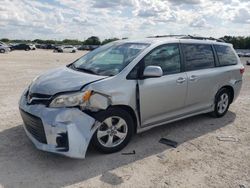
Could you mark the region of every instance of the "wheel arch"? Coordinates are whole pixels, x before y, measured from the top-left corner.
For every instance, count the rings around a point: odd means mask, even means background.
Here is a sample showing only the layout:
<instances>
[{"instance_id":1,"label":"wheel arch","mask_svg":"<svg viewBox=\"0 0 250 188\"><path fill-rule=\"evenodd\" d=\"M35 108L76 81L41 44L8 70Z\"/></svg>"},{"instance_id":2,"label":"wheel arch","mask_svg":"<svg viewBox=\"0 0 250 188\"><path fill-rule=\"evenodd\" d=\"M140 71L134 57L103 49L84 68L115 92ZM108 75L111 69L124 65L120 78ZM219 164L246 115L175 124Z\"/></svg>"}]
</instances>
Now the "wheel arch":
<instances>
[{"instance_id":1,"label":"wheel arch","mask_svg":"<svg viewBox=\"0 0 250 188\"><path fill-rule=\"evenodd\" d=\"M134 127L134 133L138 132L137 131L137 128L138 124L137 117L135 111L130 106L126 105L112 105L107 108L119 108L124 110L128 112L129 112L129 113L131 116L133 120L135 126Z\"/></svg>"},{"instance_id":2,"label":"wheel arch","mask_svg":"<svg viewBox=\"0 0 250 188\"><path fill-rule=\"evenodd\" d=\"M222 87L217 91L216 96L217 96L219 92L223 89L227 89L230 93L230 104L233 102L234 98L234 88L233 87L229 85L226 85ZM216 97L215 98L216 100Z\"/></svg>"}]
</instances>

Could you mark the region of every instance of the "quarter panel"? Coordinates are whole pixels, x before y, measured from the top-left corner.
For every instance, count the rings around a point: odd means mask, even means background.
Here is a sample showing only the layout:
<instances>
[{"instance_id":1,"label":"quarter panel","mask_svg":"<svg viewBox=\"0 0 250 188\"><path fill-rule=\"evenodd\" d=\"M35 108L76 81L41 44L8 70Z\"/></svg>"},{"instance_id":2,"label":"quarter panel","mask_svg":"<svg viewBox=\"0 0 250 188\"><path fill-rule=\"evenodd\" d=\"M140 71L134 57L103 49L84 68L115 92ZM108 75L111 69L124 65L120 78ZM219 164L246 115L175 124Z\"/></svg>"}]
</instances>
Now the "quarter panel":
<instances>
[{"instance_id":1,"label":"quarter panel","mask_svg":"<svg viewBox=\"0 0 250 188\"><path fill-rule=\"evenodd\" d=\"M214 99L215 94L221 86L228 82L230 78L230 72L228 71L224 71L220 68L209 68L211 69L207 69L192 71L187 72L188 80L188 90L187 94L186 107L190 109L188 111L192 112L197 110L211 107L213 105ZM196 75L197 79L192 81L191 77Z\"/></svg>"}]
</instances>

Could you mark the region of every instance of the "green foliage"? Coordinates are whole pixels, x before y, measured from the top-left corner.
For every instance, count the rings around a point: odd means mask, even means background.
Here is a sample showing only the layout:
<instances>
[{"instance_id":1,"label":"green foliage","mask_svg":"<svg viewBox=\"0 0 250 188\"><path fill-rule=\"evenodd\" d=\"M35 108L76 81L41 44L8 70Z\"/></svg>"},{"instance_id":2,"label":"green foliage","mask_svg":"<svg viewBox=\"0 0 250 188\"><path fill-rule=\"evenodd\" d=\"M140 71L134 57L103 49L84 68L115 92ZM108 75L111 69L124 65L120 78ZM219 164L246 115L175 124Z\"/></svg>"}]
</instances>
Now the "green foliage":
<instances>
[{"instance_id":1,"label":"green foliage","mask_svg":"<svg viewBox=\"0 0 250 188\"><path fill-rule=\"evenodd\" d=\"M9 39L5 38L4 38L0 40L1 41L5 43L8 43L9 41Z\"/></svg>"},{"instance_id":2,"label":"green foliage","mask_svg":"<svg viewBox=\"0 0 250 188\"><path fill-rule=\"evenodd\" d=\"M234 48L237 49L250 49L250 36L246 37L238 36L234 37L236 36L225 36L220 39L223 39L225 42L233 44Z\"/></svg>"},{"instance_id":3,"label":"green foliage","mask_svg":"<svg viewBox=\"0 0 250 188\"><path fill-rule=\"evenodd\" d=\"M62 44L69 45L81 45L82 43L82 42L78 40L73 40L75 39L71 40L73 39L66 39L62 41Z\"/></svg>"},{"instance_id":4,"label":"green foliage","mask_svg":"<svg viewBox=\"0 0 250 188\"><path fill-rule=\"evenodd\" d=\"M92 36L90 37L84 41L82 41L75 39L65 39L61 41L55 40L48 40L36 39L32 41L30 40L11 40L7 38L4 38L0 39L0 41L7 43L27 43L46 44L66 45L103 45L113 41L120 40L117 38L113 38L105 39L101 42L99 38L96 36ZM225 42L233 44L234 48L237 49L250 49L250 36L246 37L238 36L225 36L220 39L223 39Z\"/></svg>"},{"instance_id":5,"label":"green foliage","mask_svg":"<svg viewBox=\"0 0 250 188\"><path fill-rule=\"evenodd\" d=\"M120 39L116 38L109 38L111 39L106 39L102 41L102 45L115 41Z\"/></svg>"},{"instance_id":6,"label":"green foliage","mask_svg":"<svg viewBox=\"0 0 250 188\"><path fill-rule=\"evenodd\" d=\"M85 45L101 45L100 39L99 38L95 36L92 36L90 37L82 43Z\"/></svg>"}]
</instances>

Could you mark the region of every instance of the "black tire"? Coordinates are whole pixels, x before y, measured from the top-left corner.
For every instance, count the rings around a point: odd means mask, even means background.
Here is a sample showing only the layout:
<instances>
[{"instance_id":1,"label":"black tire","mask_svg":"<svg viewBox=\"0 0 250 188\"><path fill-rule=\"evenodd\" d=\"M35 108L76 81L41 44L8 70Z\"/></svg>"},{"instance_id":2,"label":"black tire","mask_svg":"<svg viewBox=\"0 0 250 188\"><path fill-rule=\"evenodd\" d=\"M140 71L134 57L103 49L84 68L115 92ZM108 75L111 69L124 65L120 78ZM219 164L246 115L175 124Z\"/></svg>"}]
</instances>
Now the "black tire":
<instances>
[{"instance_id":1,"label":"black tire","mask_svg":"<svg viewBox=\"0 0 250 188\"><path fill-rule=\"evenodd\" d=\"M112 153L117 152L123 149L129 142L134 132L134 123L133 119L130 114L126 111L122 109L117 107L118 108L110 108L106 110L95 114L95 116L98 120L98 121L102 122L106 119L110 117L114 116L122 118L126 122L127 126L127 135L126 135L124 140L118 145L113 147L106 147L102 145L99 141L97 137L97 132L98 130L95 132L92 138L92 144L96 150L97 149L99 152L104 153Z\"/></svg>"},{"instance_id":2,"label":"black tire","mask_svg":"<svg viewBox=\"0 0 250 188\"><path fill-rule=\"evenodd\" d=\"M5 50L4 49L0 49L0 53L5 53Z\"/></svg>"},{"instance_id":3,"label":"black tire","mask_svg":"<svg viewBox=\"0 0 250 188\"><path fill-rule=\"evenodd\" d=\"M215 97L214 110L211 114L213 114L211 115L217 118L223 117L227 112L231 102L231 96L232 96L230 91L228 89L224 88L220 89L217 93ZM220 112L219 107L219 102L221 101L221 97L222 95L224 96L228 96L228 100L227 104L225 108L222 112Z\"/></svg>"},{"instance_id":4,"label":"black tire","mask_svg":"<svg viewBox=\"0 0 250 188\"><path fill-rule=\"evenodd\" d=\"M30 49L31 48L26 48L25 51L29 51Z\"/></svg>"},{"instance_id":5,"label":"black tire","mask_svg":"<svg viewBox=\"0 0 250 188\"><path fill-rule=\"evenodd\" d=\"M77 51L73 50L72 53L75 53Z\"/></svg>"}]
</instances>

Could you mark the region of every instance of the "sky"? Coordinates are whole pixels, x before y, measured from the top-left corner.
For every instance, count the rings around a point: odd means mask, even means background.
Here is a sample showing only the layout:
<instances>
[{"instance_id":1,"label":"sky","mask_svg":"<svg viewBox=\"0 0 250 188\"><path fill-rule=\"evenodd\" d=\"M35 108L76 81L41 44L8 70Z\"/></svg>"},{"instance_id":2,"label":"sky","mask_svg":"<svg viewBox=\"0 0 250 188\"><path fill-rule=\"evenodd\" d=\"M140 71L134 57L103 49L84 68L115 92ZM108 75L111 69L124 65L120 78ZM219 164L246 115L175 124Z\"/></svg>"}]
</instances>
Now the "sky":
<instances>
[{"instance_id":1,"label":"sky","mask_svg":"<svg viewBox=\"0 0 250 188\"><path fill-rule=\"evenodd\" d=\"M156 35L181 34L187 34L204 36L221 37L225 35L240 36L250 36L250 0L36 0L0 0L0 38L21 39L52 39L61 40L66 38L73 39L84 40L91 36L97 36L101 39L117 37L140 38Z\"/></svg>"}]
</instances>

